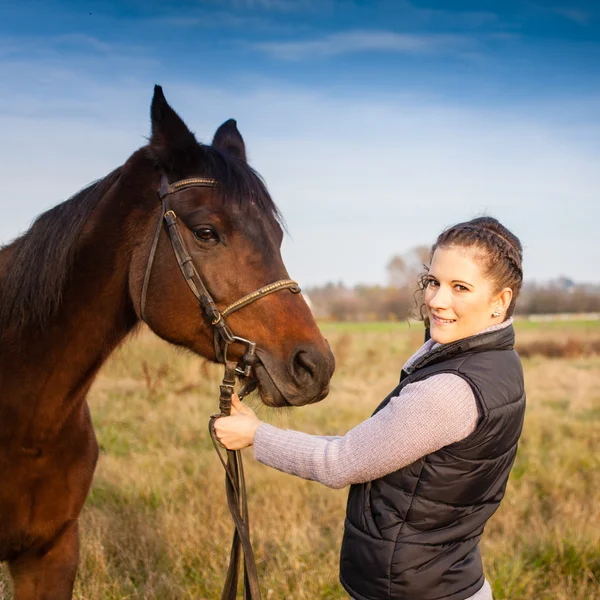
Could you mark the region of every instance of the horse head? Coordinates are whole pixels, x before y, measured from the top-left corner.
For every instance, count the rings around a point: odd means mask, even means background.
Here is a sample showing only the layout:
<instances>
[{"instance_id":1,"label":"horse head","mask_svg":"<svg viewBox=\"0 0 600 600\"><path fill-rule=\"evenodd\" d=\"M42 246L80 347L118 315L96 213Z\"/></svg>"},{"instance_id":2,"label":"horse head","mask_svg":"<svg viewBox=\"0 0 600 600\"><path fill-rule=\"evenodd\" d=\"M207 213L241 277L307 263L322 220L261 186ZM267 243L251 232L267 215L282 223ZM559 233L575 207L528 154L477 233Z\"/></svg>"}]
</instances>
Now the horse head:
<instances>
[{"instance_id":1,"label":"horse head","mask_svg":"<svg viewBox=\"0 0 600 600\"><path fill-rule=\"evenodd\" d=\"M229 120L219 127L210 146L201 144L167 102L160 87L156 86L151 108L152 132L146 151L153 162L157 189L163 199L168 195L169 214L176 220L180 244L199 278L215 305L218 317L237 300L274 283L290 280L280 253L283 232L281 217L261 178L247 163L245 144L234 120ZM265 294L226 316L226 328L235 334L237 340L227 347L227 360L241 361L249 347L237 342L240 338L256 343L256 360L252 367L262 401L269 406L303 405L321 400L327 395L334 366L333 356L301 294L292 284L287 284L275 293ZM180 267L182 260L175 252L163 220L166 205L154 195L154 205L147 208L150 216L135 234L143 241L136 246L130 267L129 285L132 302L138 314L156 334L172 343L185 347L213 361L224 360L214 336L215 323L189 287Z\"/></svg>"}]
</instances>

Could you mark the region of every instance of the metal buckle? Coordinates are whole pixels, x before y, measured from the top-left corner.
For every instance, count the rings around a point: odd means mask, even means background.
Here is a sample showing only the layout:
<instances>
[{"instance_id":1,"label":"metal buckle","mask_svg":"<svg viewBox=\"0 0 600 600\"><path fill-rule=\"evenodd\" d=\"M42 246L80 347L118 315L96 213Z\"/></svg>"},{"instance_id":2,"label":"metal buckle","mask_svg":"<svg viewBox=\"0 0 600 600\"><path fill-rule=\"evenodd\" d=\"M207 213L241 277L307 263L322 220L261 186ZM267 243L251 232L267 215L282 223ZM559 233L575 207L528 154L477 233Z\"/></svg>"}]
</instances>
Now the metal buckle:
<instances>
[{"instance_id":1,"label":"metal buckle","mask_svg":"<svg viewBox=\"0 0 600 600\"><path fill-rule=\"evenodd\" d=\"M239 343L246 346L246 351L242 358L243 368L238 366L235 370L236 374L246 377L250 377L252 373L253 364L256 360L256 343L234 335L232 343ZM224 356L225 361L227 361L227 352L229 344L226 345Z\"/></svg>"}]
</instances>

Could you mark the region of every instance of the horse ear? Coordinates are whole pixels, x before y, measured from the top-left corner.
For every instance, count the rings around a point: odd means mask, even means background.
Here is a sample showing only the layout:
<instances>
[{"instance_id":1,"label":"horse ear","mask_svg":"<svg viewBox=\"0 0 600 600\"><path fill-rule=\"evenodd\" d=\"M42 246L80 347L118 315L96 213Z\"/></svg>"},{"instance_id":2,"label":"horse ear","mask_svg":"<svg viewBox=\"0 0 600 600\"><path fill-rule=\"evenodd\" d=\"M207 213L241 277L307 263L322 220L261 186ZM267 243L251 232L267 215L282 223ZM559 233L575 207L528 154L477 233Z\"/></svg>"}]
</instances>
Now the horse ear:
<instances>
[{"instance_id":1,"label":"horse ear","mask_svg":"<svg viewBox=\"0 0 600 600\"><path fill-rule=\"evenodd\" d=\"M152 129L150 141L150 146L157 156L162 160L170 163L173 155L178 155L193 147L199 147L195 137L182 120L167 102L161 86L155 85L151 108L151 119Z\"/></svg>"},{"instance_id":2,"label":"horse ear","mask_svg":"<svg viewBox=\"0 0 600 600\"><path fill-rule=\"evenodd\" d=\"M246 153L244 141L237 128L237 124L234 119L230 119L219 127L215 134L212 142L212 146L230 154L243 161L246 162Z\"/></svg>"}]
</instances>

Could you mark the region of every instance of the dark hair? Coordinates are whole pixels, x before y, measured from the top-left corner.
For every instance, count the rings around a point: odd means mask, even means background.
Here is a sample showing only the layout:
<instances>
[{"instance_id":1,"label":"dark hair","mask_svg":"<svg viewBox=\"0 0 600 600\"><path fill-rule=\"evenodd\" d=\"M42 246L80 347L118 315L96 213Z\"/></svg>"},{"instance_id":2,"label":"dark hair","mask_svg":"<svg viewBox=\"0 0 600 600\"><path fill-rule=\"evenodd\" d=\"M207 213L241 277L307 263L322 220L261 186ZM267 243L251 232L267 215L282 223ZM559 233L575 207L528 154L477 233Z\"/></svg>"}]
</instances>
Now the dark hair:
<instances>
[{"instance_id":1,"label":"dark hair","mask_svg":"<svg viewBox=\"0 0 600 600\"><path fill-rule=\"evenodd\" d=\"M446 229L440 234L431 249L430 262L436 249L440 247L446 248L452 246L478 249L480 253L485 275L493 282L496 293L506 287L511 288L513 293L511 302L506 312L506 318L510 317L514 312L516 300L521 290L523 275L522 265L523 251L521 243L517 237L496 219L491 217L479 217L469 221L457 224ZM429 325L422 297L427 284L428 272L428 266L425 272L419 277L417 293L421 296L419 310L421 318Z\"/></svg>"},{"instance_id":2,"label":"dark hair","mask_svg":"<svg viewBox=\"0 0 600 600\"><path fill-rule=\"evenodd\" d=\"M0 293L0 337L10 325L22 325L29 322L43 326L48 319L55 314L62 301L64 288L70 277L75 254L75 243L83 227L100 199L118 179L122 168L118 168L103 179L91 184L66 201L52 208L39 216L27 232L0 250L9 252Z\"/></svg>"}]
</instances>

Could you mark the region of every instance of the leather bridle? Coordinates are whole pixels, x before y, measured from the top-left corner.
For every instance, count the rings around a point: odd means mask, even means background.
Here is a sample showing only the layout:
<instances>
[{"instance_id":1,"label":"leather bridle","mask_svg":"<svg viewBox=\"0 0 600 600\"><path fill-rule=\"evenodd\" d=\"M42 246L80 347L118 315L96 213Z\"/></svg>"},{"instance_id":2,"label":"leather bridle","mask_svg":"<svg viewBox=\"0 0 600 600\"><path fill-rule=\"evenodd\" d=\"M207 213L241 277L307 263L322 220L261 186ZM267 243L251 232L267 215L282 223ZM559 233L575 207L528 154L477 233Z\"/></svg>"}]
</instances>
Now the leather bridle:
<instances>
[{"instance_id":1,"label":"leather bridle","mask_svg":"<svg viewBox=\"0 0 600 600\"><path fill-rule=\"evenodd\" d=\"M162 213L157 225L148 260L141 293L140 312L142 320L146 321L146 299L157 246L164 222L180 269L187 284L200 303L204 314L213 326L215 358L218 362L227 363L227 347L233 343L240 343L246 346L247 351L243 359L245 366L244 371L238 371L238 374L248 376L245 371L247 366L255 363L255 348L256 344L233 334L225 319L230 314L272 293L286 289L298 294L301 290L298 283L290 279L282 280L266 285L230 304L220 312L198 272L188 251L180 231L176 214L169 206L169 195L193 187L215 188L220 185L216 180L207 178L189 178L170 184L163 174L158 195L162 205Z\"/></svg>"},{"instance_id":2,"label":"leather bridle","mask_svg":"<svg viewBox=\"0 0 600 600\"><path fill-rule=\"evenodd\" d=\"M248 511L242 458L240 452L227 450L227 461L223 457L213 427L215 419L231 413L231 401L237 376L243 376L248 380L238 394L241 399L258 385L253 376L253 368L257 361L256 343L235 335L227 323L226 316L272 293L287 289L294 293L301 292L297 282L287 279L271 283L239 299L220 311L199 274L188 251L180 231L176 214L169 206L169 195L193 187L215 188L219 186L218 181L208 178L188 178L169 184L167 177L163 174L158 195L162 205L161 215L158 221L150 251L142 287L140 306L140 317L146 322L146 301L151 274L159 239L164 223L180 270L191 291L200 303L203 315L210 321L214 332L213 342L216 360L224 364L224 377L220 386L219 413L210 417L209 430L213 443L226 473L226 492L228 504L235 526L229 566L221 600L236 600L240 558L240 545L244 555L244 600L260 600L260 591L255 561L250 541ZM235 343L245 345L245 353L240 361L229 361L227 355L229 346Z\"/></svg>"}]
</instances>

